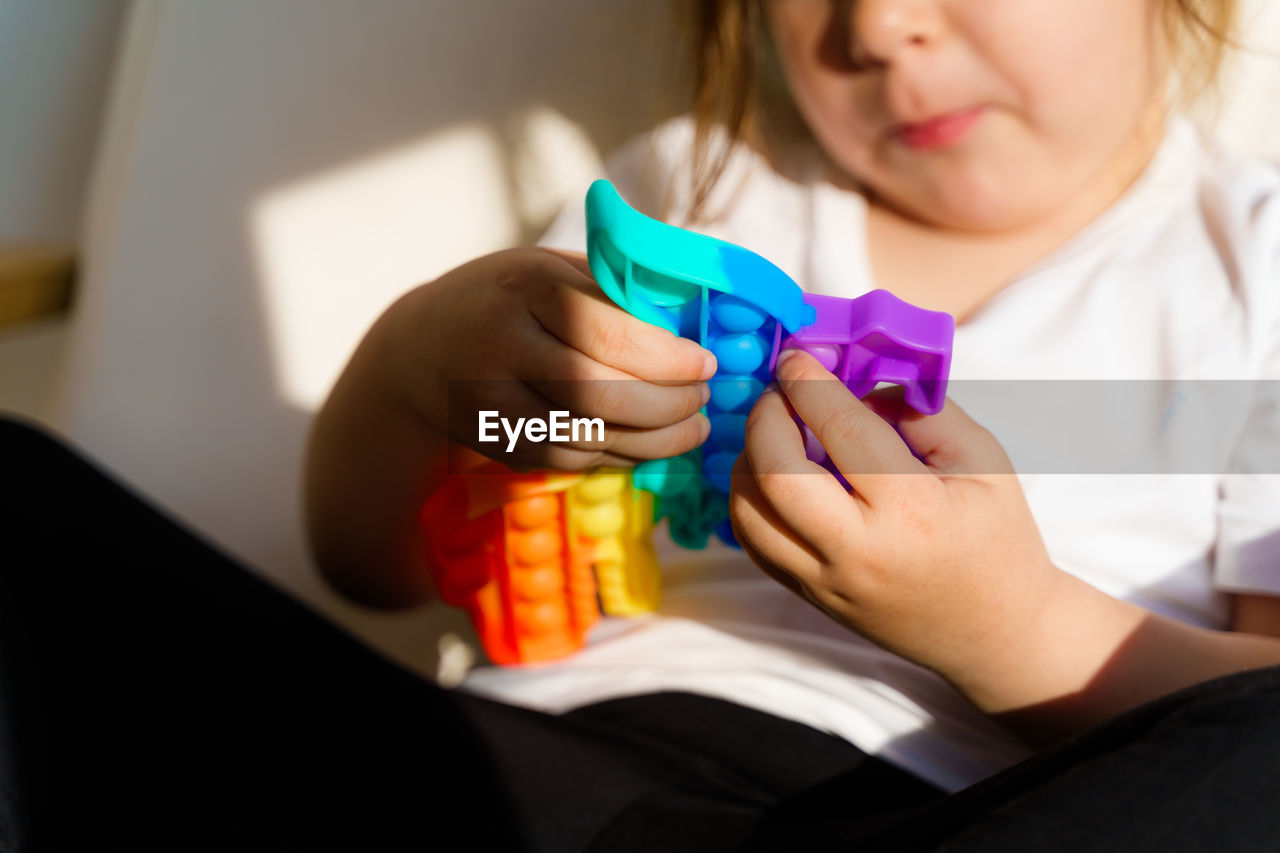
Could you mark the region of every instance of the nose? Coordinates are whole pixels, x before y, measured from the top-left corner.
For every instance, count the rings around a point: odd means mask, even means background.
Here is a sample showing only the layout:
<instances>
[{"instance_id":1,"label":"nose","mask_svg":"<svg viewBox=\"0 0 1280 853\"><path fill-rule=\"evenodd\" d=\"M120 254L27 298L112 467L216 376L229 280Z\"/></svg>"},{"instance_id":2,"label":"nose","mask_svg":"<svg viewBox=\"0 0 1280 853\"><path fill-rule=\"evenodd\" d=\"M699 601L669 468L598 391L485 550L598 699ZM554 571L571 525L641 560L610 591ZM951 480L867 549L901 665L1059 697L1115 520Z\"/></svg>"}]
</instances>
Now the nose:
<instances>
[{"instance_id":1,"label":"nose","mask_svg":"<svg viewBox=\"0 0 1280 853\"><path fill-rule=\"evenodd\" d=\"M906 51L928 48L937 42L945 31L945 16L937 0L855 0L849 20L852 27L850 39L853 60L860 65L888 64L894 62Z\"/></svg>"}]
</instances>

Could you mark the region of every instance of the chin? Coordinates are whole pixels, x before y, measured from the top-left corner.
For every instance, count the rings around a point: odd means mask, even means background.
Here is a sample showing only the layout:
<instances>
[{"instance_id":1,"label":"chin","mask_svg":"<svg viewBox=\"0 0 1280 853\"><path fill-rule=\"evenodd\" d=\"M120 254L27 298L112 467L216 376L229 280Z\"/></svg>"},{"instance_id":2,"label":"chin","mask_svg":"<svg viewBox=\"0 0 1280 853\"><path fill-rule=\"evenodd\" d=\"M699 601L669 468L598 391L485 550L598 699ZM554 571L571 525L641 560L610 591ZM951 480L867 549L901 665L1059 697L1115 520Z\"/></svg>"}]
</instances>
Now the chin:
<instances>
[{"instance_id":1,"label":"chin","mask_svg":"<svg viewBox=\"0 0 1280 853\"><path fill-rule=\"evenodd\" d=\"M916 217L932 225L949 229L980 232L996 232L1014 229L1030 224L1035 218L1034 213L1015 205L992 203L963 203L945 205L939 204L913 211Z\"/></svg>"},{"instance_id":2,"label":"chin","mask_svg":"<svg viewBox=\"0 0 1280 853\"><path fill-rule=\"evenodd\" d=\"M1034 223L1049 213L1052 206L1044 203L1043 199L1030 198L1026 192L1010 193L1018 184L1015 180L998 181L998 186L975 184L958 184L943 188L934 187L925 191L903 195L895 206L912 217L934 226L958 230L992 232L1019 228Z\"/></svg>"}]
</instances>

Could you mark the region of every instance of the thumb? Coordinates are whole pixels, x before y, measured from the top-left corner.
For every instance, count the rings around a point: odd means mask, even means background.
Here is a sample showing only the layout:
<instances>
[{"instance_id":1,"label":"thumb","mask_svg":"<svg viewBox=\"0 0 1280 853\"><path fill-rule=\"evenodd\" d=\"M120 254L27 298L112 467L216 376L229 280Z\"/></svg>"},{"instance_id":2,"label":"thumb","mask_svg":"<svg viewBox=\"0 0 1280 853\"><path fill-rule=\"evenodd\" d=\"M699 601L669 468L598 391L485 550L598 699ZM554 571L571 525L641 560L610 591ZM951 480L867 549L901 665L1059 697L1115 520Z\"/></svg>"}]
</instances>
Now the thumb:
<instances>
[{"instance_id":1,"label":"thumb","mask_svg":"<svg viewBox=\"0 0 1280 853\"><path fill-rule=\"evenodd\" d=\"M991 433L971 418L954 402L947 398L942 410L935 415L923 415L906 403L902 386L894 386L873 391L863 399L863 403L892 425L917 457L936 473L981 475L1015 473L1012 464L1000 443Z\"/></svg>"}]
</instances>

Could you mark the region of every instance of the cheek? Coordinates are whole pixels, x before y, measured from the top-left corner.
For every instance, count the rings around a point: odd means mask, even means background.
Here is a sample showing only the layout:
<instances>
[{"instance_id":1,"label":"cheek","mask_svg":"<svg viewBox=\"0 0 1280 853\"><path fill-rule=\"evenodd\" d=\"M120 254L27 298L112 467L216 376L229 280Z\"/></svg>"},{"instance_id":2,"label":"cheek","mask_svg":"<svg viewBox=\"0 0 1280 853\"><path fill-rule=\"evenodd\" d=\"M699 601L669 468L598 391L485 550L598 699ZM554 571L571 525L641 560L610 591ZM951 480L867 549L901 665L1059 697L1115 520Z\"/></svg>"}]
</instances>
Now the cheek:
<instances>
[{"instance_id":1,"label":"cheek","mask_svg":"<svg viewBox=\"0 0 1280 853\"><path fill-rule=\"evenodd\" d=\"M1150 45L1153 30L1148 4L1134 0L1052 0L1045 4L997 0L1001 14L984 16L973 28L973 37L1012 93L1011 109L1027 124L1029 130L1052 148L1075 148L1095 140L1102 145L1112 145L1132 129L1145 105L1157 94Z\"/></svg>"},{"instance_id":2,"label":"cheek","mask_svg":"<svg viewBox=\"0 0 1280 853\"><path fill-rule=\"evenodd\" d=\"M834 75L820 66L811 63L794 67L789 75L791 95L806 124L818 143L841 168L856 177L865 178L876 166L883 154L883 135L885 123L883 100L872 87L847 76Z\"/></svg>"},{"instance_id":3,"label":"cheek","mask_svg":"<svg viewBox=\"0 0 1280 853\"><path fill-rule=\"evenodd\" d=\"M765 5L771 37L793 101L816 138L833 155L850 147L873 141L877 107L883 112L883 104L859 82L847 67L841 67L837 56L830 55L835 48L829 41L827 30L831 26L834 4L827 0L774 0Z\"/></svg>"},{"instance_id":4,"label":"cheek","mask_svg":"<svg viewBox=\"0 0 1280 853\"><path fill-rule=\"evenodd\" d=\"M829 154L846 166L870 166L874 146L877 144L877 126L874 112L867 103L867 93L860 91L861 87L847 85L832 85L827 81L816 81L798 99L798 104L815 136Z\"/></svg>"},{"instance_id":5,"label":"cheek","mask_svg":"<svg viewBox=\"0 0 1280 853\"><path fill-rule=\"evenodd\" d=\"M1163 97L1162 82L1149 48L1154 32L1143 4L1129 0L1072 0L1070 10L1053 0L1038 3L986 0L1009 13L983 16L987 29L975 27L970 37L991 83L996 105L975 145L952 160L934 159L913 178L902 169L892 178L919 211L929 202L937 203L936 214L955 224L985 228L1030 221L1077 191L1093 175L1107 167L1148 115L1149 106ZM1057 5L1062 13L1035 15Z\"/></svg>"}]
</instances>

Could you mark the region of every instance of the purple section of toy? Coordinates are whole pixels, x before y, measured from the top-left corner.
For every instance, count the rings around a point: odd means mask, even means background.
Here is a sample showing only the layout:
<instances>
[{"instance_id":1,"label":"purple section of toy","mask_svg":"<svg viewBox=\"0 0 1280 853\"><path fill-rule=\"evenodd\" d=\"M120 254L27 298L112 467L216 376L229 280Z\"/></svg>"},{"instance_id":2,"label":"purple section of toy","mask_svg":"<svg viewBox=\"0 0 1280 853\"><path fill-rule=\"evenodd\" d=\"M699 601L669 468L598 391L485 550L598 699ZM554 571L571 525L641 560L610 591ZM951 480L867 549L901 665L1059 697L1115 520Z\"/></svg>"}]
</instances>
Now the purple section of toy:
<instances>
[{"instance_id":1,"label":"purple section of toy","mask_svg":"<svg viewBox=\"0 0 1280 853\"><path fill-rule=\"evenodd\" d=\"M919 309L881 289L853 299L809 294L803 300L816 310L816 322L778 342L769 361L770 375L775 370L777 354L788 347L809 352L857 396L864 397L882 381L903 386L905 401L922 414L939 413L945 402L955 324L950 314ZM807 457L833 473L843 485L849 486L810 429L801 422Z\"/></svg>"},{"instance_id":2,"label":"purple section of toy","mask_svg":"<svg viewBox=\"0 0 1280 853\"><path fill-rule=\"evenodd\" d=\"M911 305L883 290L876 290L854 299L808 294L803 300L816 309L817 318L815 322L783 340L779 349L796 348L806 350L843 382L856 397L866 396L881 381L904 386L906 403L923 414L936 414L944 405L954 331L954 319L946 313L929 311ZM769 366L771 372L776 362L776 352Z\"/></svg>"}]
</instances>

